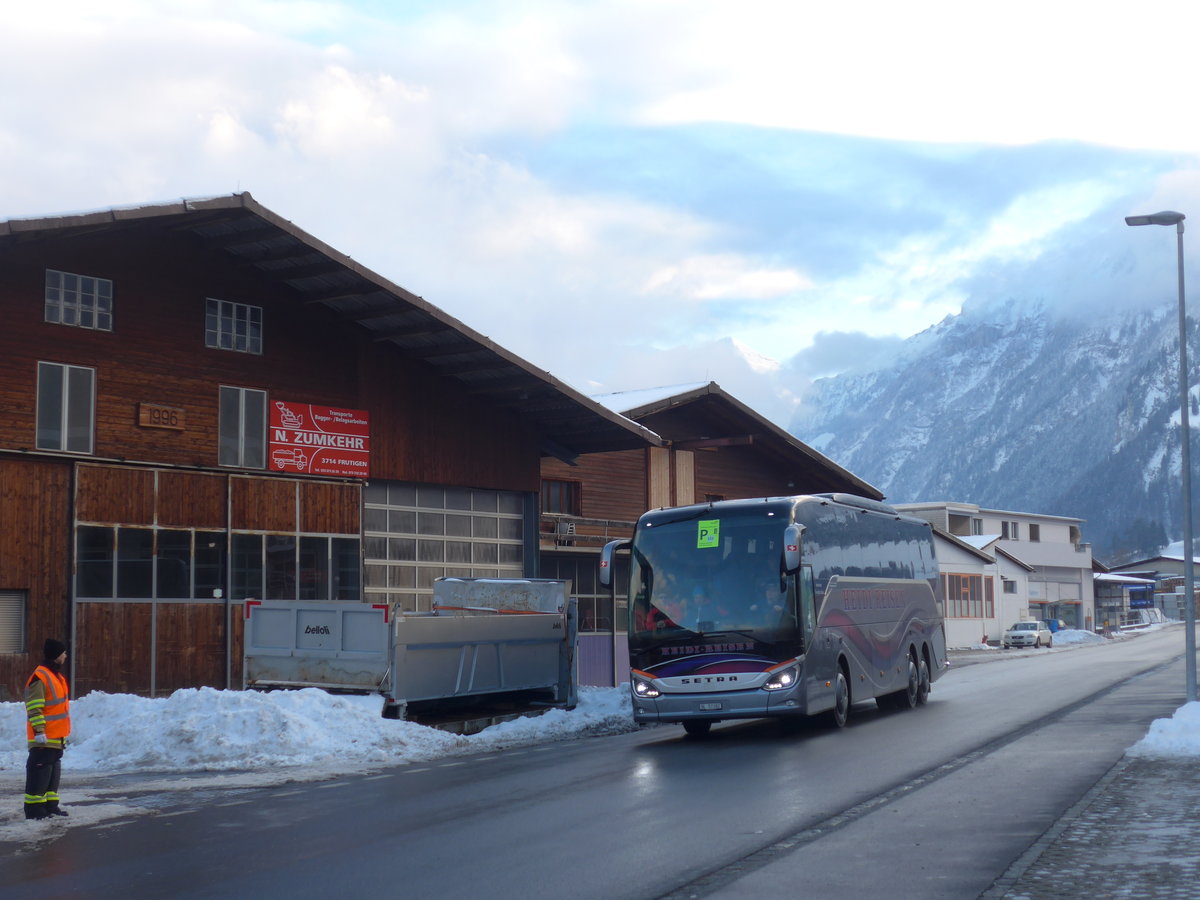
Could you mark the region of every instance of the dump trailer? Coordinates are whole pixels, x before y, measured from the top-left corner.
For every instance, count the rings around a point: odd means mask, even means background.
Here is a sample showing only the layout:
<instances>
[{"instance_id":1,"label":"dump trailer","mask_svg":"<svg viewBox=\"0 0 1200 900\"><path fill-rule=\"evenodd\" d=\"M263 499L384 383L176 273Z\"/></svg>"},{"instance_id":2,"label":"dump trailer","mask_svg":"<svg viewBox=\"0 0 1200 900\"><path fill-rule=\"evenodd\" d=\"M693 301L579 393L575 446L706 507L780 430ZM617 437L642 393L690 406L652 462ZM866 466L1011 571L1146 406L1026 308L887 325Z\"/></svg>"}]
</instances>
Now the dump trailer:
<instances>
[{"instance_id":1,"label":"dump trailer","mask_svg":"<svg viewBox=\"0 0 1200 900\"><path fill-rule=\"evenodd\" d=\"M427 707L464 698L507 698L574 708L576 697L575 671L576 603L568 595L567 582L553 579L487 579L441 578L435 582L432 612L393 614L388 604L297 601L245 601L244 687L256 689L315 687L338 691L382 694L384 716L403 717L411 703Z\"/></svg>"}]
</instances>

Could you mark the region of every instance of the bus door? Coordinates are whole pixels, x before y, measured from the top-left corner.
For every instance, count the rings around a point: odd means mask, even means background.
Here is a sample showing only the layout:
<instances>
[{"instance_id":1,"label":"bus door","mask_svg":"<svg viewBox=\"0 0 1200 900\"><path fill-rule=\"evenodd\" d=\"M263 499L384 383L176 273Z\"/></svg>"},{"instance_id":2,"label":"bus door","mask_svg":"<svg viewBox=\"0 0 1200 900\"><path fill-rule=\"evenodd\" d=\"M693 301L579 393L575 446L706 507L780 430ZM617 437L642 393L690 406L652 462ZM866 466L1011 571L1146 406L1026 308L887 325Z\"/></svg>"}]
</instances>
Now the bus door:
<instances>
[{"instance_id":1,"label":"bus door","mask_svg":"<svg viewBox=\"0 0 1200 900\"><path fill-rule=\"evenodd\" d=\"M799 617L804 641L805 663L802 669L806 702L810 707L829 693L823 686L826 672L830 669L830 652L821 646L816 623L814 576L811 565L802 565L798 573L799 589Z\"/></svg>"},{"instance_id":2,"label":"bus door","mask_svg":"<svg viewBox=\"0 0 1200 900\"><path fill-rule=\"evenodd\" d=\"M800 620L806 649L815 649L816 636L814 584L812 569L811 565L802 565L799 573L800 589Z\"/></svg>"}]
</instances>

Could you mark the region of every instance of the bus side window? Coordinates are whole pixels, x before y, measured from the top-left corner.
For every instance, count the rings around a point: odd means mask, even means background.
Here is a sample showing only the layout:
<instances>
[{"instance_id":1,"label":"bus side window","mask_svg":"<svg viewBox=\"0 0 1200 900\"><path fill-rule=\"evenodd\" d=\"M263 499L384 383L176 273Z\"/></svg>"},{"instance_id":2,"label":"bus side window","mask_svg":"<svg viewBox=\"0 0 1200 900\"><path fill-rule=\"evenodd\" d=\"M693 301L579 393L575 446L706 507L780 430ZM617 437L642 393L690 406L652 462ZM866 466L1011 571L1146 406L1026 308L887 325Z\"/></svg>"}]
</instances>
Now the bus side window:
<instances>
[{"instance_id":1,"label":"bus side window","mask_svg":"<svg viewBox=\"0 0 1200 900\"><path fill-rule=\"evenodd\" d=\"M799 571L801 617L806 641L812 639L815 635L814 583L812 569L810 565L803 565Z\"/></svg>"}]
</instances>

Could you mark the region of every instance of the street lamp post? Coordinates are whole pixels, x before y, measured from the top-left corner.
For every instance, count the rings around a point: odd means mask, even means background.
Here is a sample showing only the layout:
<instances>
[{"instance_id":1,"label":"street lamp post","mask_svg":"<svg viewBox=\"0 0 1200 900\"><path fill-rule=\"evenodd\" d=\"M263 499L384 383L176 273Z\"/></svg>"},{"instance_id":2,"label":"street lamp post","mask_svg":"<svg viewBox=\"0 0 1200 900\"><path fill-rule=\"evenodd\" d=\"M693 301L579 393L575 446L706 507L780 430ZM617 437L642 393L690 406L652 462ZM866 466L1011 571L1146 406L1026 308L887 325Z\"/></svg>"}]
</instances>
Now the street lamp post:
<instances>
[{"instance_id":1,"label":"street lamp post","mask_svg":"<svg viewBox=\"0 0 1200 900\"><path fill-rule=\"evenodd\" d=\"M1178 297L1179 359L1179 384L1181 419L1181 450L1184 544L1184 579L1186 622L1185 645L1186 701L1197 701L1197 680L1195 630L1196 612L1194 587L1190 447L1189 398L1183 250L1184 214L1173 211L1163 211L1151 215L1131 216L1124 218L1128 226L1155 225L1175 225L1177 234Z\"/></svg>"}]
</instances>

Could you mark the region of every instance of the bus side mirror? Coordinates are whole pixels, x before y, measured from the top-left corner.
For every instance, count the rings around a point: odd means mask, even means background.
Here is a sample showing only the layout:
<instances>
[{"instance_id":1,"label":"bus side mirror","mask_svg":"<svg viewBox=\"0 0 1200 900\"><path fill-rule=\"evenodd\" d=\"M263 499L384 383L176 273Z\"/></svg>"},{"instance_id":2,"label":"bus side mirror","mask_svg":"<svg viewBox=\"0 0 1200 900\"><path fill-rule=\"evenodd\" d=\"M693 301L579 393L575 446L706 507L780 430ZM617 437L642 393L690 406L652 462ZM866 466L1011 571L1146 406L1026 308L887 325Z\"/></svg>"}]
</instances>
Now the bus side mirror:
<instances>
[{"instance_id":1,"label":"bus side mirror","mask_svg":"<svg viewBox=\"0 0 1200 900\"><path fill-rule=\"evenodd\" d=\"M787 573L792 573L798 570L801 564L801 549L802 537L804 529L802 525L796 524L786 526L784 537L784 568Z\"/></svg>"},{"instance_id":2,"label":"bus side mirror","mask_svg":"<svg viewBox=\"0 0 1200 900\"><path fill-rule=\"evenodd\" d=\"M599 566L599 580L602 587L611 587L614 573L615 556L618 551L629 547L631 542L627 540L615 540L607 543L602 550Z\"/></svg>"}]
</instances>

